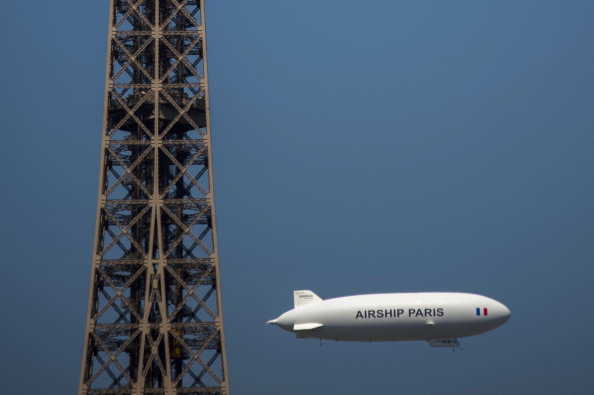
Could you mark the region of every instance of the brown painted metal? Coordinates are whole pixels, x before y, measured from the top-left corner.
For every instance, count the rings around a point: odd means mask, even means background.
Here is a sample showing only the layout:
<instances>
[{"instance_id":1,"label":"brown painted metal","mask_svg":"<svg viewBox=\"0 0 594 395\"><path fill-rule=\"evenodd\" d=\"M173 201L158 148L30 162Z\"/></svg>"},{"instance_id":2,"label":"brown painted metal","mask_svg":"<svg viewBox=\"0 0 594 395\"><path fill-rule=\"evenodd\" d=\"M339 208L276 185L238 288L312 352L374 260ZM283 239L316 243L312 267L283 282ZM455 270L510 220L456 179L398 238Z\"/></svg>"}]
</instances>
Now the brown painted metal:
<instances>
[{"instance_id":1,"label":"brown painted metal","mask_svg":"<svg viewBox=\"0 0 594 395\"><path fill-rule=\"evenodd\" d=\"M204 0L111 0L101 166L97 217L86 333L79 394L228 394L228 386L214 204L204 6Z\"/></svg>"}]
</instances>

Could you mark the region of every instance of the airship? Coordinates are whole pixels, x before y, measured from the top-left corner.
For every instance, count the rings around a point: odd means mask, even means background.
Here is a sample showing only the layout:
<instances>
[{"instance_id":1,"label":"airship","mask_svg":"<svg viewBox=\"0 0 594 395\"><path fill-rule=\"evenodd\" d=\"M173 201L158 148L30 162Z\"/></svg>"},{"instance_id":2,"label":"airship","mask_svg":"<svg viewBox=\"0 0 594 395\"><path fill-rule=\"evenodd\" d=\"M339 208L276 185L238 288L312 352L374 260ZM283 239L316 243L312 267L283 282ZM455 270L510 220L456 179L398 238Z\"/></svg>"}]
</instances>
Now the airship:
<instances>
[{"instance_id":1,"label":"airship","mask_svg":"<svg viewBox=\"0 0 594 395\"><path fill-rule=\"evenodd\" d=\"M476 294L447 292L397 293L372 294L349 296L323 300L310 290L295 290L294 295L294 308L267 322L295 334L297 338L313 338L340 341L374 342L391 341L408 341L423 340L433 347L456 347L460 345L459 338L477 335L495 329L510 319L510 310L503 304L493 299Z\"/></svg>"}]
</instances>

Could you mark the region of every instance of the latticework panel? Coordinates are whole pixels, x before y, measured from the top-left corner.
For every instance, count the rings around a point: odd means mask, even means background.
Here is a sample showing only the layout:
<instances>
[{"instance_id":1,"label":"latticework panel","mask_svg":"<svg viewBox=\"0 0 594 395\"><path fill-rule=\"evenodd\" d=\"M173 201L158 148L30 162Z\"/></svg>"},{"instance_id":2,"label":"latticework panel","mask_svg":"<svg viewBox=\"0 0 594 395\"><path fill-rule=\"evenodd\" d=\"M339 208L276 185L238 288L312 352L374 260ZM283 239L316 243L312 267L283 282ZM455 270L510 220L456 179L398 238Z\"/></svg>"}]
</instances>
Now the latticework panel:
<instances>
[{"instance_id":1,"label":"latticework panel","mask_svg":"<svg viewBox=\"0 0 594 395\"><path fill-rule=\"evenodd\" d=\"M88 317L80 389L79 394L226 394L228 390L223 328L213 194L204 21L204 1L162 0L111 0L110 31L99 199Z\"/></svg>"}]
</instances>

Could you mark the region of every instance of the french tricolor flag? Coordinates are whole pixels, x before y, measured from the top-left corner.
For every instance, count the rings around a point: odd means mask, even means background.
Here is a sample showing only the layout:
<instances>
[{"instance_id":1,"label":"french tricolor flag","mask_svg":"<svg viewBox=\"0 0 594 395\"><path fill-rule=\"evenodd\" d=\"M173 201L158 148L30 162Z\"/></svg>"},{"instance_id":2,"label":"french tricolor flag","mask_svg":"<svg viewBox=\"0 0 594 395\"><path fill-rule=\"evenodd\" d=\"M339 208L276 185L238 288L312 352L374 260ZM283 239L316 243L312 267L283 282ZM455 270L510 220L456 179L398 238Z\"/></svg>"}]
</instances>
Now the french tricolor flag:
<instances>
[{"instance_id":1,"label":"french tricolor flag","mask_svg":"<svg viewBox=\"0 0 594 395\"><path fill-rule=\"evenodd\" d=\"M486 308L476 308L476 316L488 316L488 309Z\"/></svg>"}]
</instances>

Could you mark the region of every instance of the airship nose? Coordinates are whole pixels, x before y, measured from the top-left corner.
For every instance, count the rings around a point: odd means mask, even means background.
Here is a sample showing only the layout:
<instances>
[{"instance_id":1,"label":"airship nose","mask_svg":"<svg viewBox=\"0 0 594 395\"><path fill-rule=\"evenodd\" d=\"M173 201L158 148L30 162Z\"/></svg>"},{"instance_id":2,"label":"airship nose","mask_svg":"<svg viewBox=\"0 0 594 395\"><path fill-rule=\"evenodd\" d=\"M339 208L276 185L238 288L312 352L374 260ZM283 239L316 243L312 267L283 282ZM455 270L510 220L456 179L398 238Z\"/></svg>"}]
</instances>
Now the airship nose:
<instances>
[{"instance_id":1,"label":"airship nose","mask_svg":"<svg viewBox=\"0 0 594 395\"><path fill-rule=\"evenodd\" d=\"M511 315L511 311L505 306L504 307L505 310L504 314L505 318L506 316L506 320L508 320L509 319Z\"/></svg>"},{"instance_id":2,"label":"airship nose","mask_svg":"<svg viewBox=\"0 0 594 395\"><path fill-rule=\"evenodd\" d=\"M498 321L502 324L508 321L511 315L511 312L508 307L500 303L498 303L498 305L495 310L496 310L496 314Z\"/></svg>"},{"instance_id":3,"label":"airship nose","mask_svg":"<svg viewBox=\"0 0 594 395\"><path fill-rule=\"evenodd\" d=\"M511 315L511 311L505 306L504 305L505 311L505 316L509 318Z\"/></svg>"}]
</instances>

